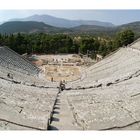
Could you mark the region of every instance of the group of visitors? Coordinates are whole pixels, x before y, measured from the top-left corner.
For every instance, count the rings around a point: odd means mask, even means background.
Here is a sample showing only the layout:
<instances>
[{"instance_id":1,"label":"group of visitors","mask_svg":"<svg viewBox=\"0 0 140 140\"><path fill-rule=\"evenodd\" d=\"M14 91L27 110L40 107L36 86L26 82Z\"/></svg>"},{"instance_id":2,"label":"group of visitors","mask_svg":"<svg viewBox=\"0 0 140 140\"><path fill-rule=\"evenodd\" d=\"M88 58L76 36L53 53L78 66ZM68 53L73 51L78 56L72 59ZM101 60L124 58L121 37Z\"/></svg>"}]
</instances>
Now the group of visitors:
<instances>
[{"instance_id":1,"label":"group of visitors","mask_svg":"<svg viewBox=\"0 0 140 140\"><path fill-rule=\"evenodd\" d=\"M63 91L65 88L66 81L65 80L61 80L59 83L59 92ZM51 82L54 82L53 77L51 77Z\"/></svg>"}]
</instances>

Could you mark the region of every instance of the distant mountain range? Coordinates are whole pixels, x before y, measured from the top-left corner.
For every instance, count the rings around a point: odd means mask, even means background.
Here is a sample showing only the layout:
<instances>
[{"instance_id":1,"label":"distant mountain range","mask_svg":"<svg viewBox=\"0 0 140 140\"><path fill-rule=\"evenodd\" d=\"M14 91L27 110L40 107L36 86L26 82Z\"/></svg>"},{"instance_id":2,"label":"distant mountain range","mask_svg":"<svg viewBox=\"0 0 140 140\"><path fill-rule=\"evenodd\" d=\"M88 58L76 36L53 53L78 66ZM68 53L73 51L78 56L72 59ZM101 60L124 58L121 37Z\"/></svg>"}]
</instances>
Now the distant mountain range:
<instances>
[{"instance_id":1,"label":"distant mountain range","mask_svg":"<svg viewBox=\"0 0 140 140\"><path fill-rule=\"evenodd\" d=\"M44 23L52 26L59 27L69 28L78 26L83 25L95 25L99 26L110 27L115 26L112 23L108 22L104 22L93 20L70 20L62 18L58 18L53 16L47 15L35 15L28 17L24 18L12 19L9 21L31 21L44 22Z\"/></svg>"},{"instance_id":2,"label":"distant mountain range","mask_svg":"<svg viewBox=\"0 0 140 140\"><path fill-rule=\"evenodd\" d=\"M12 21L6 22L0 25L0 33L3 34L7 33L5 34L19 33L17 32L24 33L51 33L56 34L54 33L72 34L84 34L103 35L113 35L117 32L124 29L130 29L134 31L137 35L140 35L140 21L130 23L118 26L113 26L113 24L96 21L96 23L100 23L97 25L88 25L94 22L93 21L87 22L89 21L84 21L80 23L86 23L83 25L79 25L75 23L75 27L73 23L74 22L67 22L70 20L61 19L46 15L38 16L39 15L35 15L30 17L22 19L23 21L15 21L13 20L20 20L18 19L13 19ZM58 23L60 26L60 23L62 27L59 27L53 26L45 23L48 21L46 17L50 17L49 21L56 24L58 20ZM36 21L24 21L25 20L40 20L40 22ZM50 19L56 19L55 22L53 22L54 20L51 21ZM69 27L68 29L68 26L72 26L73 27ZM44 20L45 22L41 22ZM63 20L64 21L66 22L62 22ZM63 27L62 24L62 23L63 23ZM42 18L42 21L41 20ZM67 26L67 29L66 27Z\"/></svg>"}]
</instances>

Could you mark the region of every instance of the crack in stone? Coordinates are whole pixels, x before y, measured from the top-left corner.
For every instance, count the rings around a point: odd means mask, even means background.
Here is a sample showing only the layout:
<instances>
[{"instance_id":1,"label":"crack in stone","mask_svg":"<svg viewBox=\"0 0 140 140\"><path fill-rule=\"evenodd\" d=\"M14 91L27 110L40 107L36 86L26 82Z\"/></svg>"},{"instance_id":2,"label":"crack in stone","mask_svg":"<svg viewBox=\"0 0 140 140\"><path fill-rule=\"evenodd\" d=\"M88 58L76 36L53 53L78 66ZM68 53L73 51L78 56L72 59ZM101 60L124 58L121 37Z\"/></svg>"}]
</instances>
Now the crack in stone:
<instances>
[{"instance_id":1,"label":"crack in stone","mask_svg":"<svg viewBox=\"0 0 140 140\"><path fill-rule=\"evenodd\" d=\"M74 108L70 102L68 98L67 97L68 105L69 105L72 112L72 114L76 124L81 128L84 130L85 130L85 126L84 128L83 124L80 123L79 122L77 118L78 118L77 113L74 112ZM83 123L86 125L84 122L84 120L81 120L82 122Z\"/></svg>"},{"instance_id":2,"label":"crack in stone","mask_svg":"<svg viewBox=\"0 0 140 140\"><path fill-rule=\"evenodd\" d=\"M136 93L138 94L131 95L131 97L139 96L140 94L140 93Z\"/></svg>"},{"instance_id":3,"label":"crack in stone","mask_svg":"<svg viewBox=\"0 0 140 140\"><path fill-rule=\"evenodd\" d=\"M107 130L120 129L128 127L138 123L140 123L140 119L139 121L135 121L129 124L122 126L116 126L108 128L102 129L99 130Z\"/></svg>"},{"instance_id":4,"label":"crack in stone","mask_svg":"<svg viewBox=\"0 0 140 140\"><path fill-rule=\"evenodd\" d=\"M39 128L26 125L17 123L4 119L0 118L0 122L1 121L7 122L8 125L8 123L13 124L19 126L28 128L38 130L48 130L46 129L48 128L44 129Z\"/></svg>"},{"instance_id":5,"label":"crack in stone","mask_svg":"<svg viewBox=\"0 0 140 140\"><path fill-rule=\"evenodd\" d=\"M19 111L20 114L23 110L23 108L20 108L22 109Z\"/></svg>"},{"instance_id":6,"label":"crack in stone","mask_svg":"<svg viewBox=\"0 0 140 140\"><path fill-rule=\"evenodd\" d=\"M126 108L125 109L122 105L121 107L122 109L128 112L129 116L136 121L136 120L132 114L133 114L131 111Z\"/></svg>"},{"instance_id":7,"label":"crack in stone","mask_svg":"<svg viewBox=\"0 0 140 140\"><path fill-rule=\"evenodd\" d=\"M46 89L51 88L60 88L58 87L50 87L44 86L40 86L33 84L28 84L17 81L4 78L5 77L0 77L0 79L2 79L10 82L16 84L20 84L24 85L29 86L40 88L48 88Z\"/></svg>"},{"instance_id":8,"label":"crack in stone","mask_svg":"<svg viewBox=\"0 0 140 140\"><path fill-rule=\"evenodd\" d=\"M0 104L4 104L7 105L6 102L5 102L2 100L0 100Z\"/></svg>"}]
</instances>

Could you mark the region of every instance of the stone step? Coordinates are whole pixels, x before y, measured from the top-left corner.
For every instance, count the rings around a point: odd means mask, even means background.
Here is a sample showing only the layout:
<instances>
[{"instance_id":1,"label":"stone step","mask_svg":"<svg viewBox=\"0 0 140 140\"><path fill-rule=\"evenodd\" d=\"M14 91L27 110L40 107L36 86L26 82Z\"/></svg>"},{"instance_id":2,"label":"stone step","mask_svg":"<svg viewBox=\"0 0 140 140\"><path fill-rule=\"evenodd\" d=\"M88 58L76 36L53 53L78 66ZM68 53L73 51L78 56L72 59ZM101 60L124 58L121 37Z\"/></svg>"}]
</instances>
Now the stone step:
<instances>
[{"instance_id":1,"label":"stone step","mask_svg":"<svg viewBox=\"0 0 140 140\"><path fill-rule=\"evenodd\" d=\"M58 96L56 104L54 108L52 120L50 127L49 125L49 130L82 130L76 123L71 110L69 105L68 104L67 100L66 95L65 96L62 92L60 95L61 96Z\"/></svg>"}]
</instances>

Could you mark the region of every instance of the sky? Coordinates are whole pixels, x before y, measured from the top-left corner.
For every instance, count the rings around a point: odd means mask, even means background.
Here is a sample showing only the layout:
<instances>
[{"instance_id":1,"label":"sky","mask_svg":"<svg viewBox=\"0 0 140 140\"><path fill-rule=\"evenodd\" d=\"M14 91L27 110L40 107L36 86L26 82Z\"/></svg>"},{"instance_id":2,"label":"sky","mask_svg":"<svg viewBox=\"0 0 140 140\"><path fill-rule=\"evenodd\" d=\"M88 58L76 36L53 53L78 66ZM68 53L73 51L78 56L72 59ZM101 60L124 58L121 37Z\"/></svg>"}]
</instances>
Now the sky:
<instances>
[{"instance_id":1,"label":"sky","mask_svg":"<svg viewBox=\"0 0 140 140\"><path fill-rule=\"evenodd\" d=\"M8 19L18 18L22 18L30 16L36 14L40 15L44 14L51 15L57 17L63 18L77 20L75 19L92 20L96 20L101 21L110 22L116 25L119 25L135 21L140 21L140 10L46 10L40 9L42 10L0 10L0 22L4 22L10 20Z\"/></svg>"}]
</instances>

